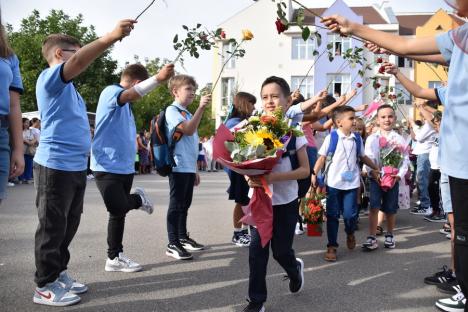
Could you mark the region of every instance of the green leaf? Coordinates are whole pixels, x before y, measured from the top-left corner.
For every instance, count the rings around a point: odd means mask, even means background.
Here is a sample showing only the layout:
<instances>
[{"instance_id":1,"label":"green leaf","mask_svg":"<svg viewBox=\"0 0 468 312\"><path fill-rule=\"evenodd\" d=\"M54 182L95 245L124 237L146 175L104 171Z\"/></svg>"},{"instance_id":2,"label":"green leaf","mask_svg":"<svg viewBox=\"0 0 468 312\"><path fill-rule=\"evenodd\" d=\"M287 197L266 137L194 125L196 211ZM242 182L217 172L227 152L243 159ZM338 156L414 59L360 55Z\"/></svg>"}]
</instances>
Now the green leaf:
<instances>
[{"instance_id":1,"label":"green leaf","mask_svg":"<svg viewBox=\"0 0 468 312\"><path fill-rule=\"evenodd\" d=\"M199 23L197 23L196 27L197 29L201 27L203 25Z\"/></svg>"},{"instance_id":2,"label":"green leaf","mask_svg":"<svg viewBox=\"0 0 468 312\"><path fill-rule=\"evenodd\" d=\"M327 49L330 50L333 48L333 43L331 42L327 44Z\"/></svg>"},{"instance_id":3,"label":"green leaf","mask_svg":"<svg viewBox=\"0 0 468 312\"><path fill-rule=\"evenodd\" d=\"M310 36L310 32L311 34L309 27L305 27L302 31L302 39L305 41L307 41Z\"/></svg>"},{"instance_id":4,"label":"green leaf","mask_svg":"<svg viewBox=\"0 0 468 312\"><path fill-rule=\"evenodd\" d=\"M315 34L316 39L317 43L317 47L320 47L322 43L322 37L320 33L318 32L313 33Z\"/></svg>"},{"instance_id":5,"label":"green leaf","mask_svg":"<svg viewBox=\"0 0 468 312\"><path fill-rule=\"evenodd\" d=\"M185 25L181 25L183 26L181 27L187 31L190 29Z\"/></svg>"},{"instance_id":6,"label":"green leaf","mask_svg":"<svg viewBox=\"0 0 468 312\"><path fill-rule=\"evenodd\" d=\"M313 52L313 56L315 56L319 55L319 54L318 50L314 50Z\"/></svg>"},{"instance_id":7,"label":"green leaf","mask_svg":"<svg viewBox=\"0 0 468 312\"><path fill-rule=\"evenodd\" d=\"M174 36L173 43L177 43L178 41L178 35L177 34Z\"/></svg>"},{"instance_id":8,"label":"green leaf","mask_svg":"<svg viewBox=\"0 0 468 312\"><path fill-rule=\"evenodd\" d=\"M328 53L328 58L331 63L334 59L334 57L332 53Z\"/></svg>"},{"instance_id":9,"label":"green leaf","mask_svg":"<svg viewBox=\"0 0 468 312\"><path fill-rule=\"evenodd\" d=\"M305 14L304 13L304 9L301 8L297 10L297 19L296 21L299 27L302 27L304 23Z\"/></svg>"}]
</instances>

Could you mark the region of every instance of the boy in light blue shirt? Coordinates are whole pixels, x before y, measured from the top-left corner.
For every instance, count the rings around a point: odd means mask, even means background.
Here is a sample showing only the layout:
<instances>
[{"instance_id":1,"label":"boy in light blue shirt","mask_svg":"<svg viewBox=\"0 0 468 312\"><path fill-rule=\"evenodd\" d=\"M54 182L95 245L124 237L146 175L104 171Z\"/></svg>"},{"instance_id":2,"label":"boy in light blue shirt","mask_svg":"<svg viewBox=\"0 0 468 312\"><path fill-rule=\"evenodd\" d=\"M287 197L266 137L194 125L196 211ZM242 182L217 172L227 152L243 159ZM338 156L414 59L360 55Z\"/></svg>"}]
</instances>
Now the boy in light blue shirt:
<instances>
[{"instance_id":1,"label":"boy in light blue shirt","mask_svg":"<svg viewBox=\"0 0 468 312\"><path fill-rule=\"evenodd\" d=\"M68 306L79 302L81 298L77 294L87 292L87 286L77 282L69 276L66 270L70 257L69 246L78 228L82 211L86 180L87 159L91 142L89 123L87 117L85 103L73 85L72 80L79 75L98 57L114 43L129 35L136 20L121 20L113 31L82 47L78 39L62 34L54 34L47 37L42 45L42 54L50 66L39 75L36 86L36 93L42 124L40 143L34 159L34 180L37 192L36 200L39 222L35 237L35 260L36 268L35 281L37 285L33 298L33 303L55 306Z\"/></svg>"},{"instance_id":2,"label":"boy in light blue shirt","mask_svg":"<svg viewBox=\"0 0 468 312\"><path fill-rule=\"evenodd\" d=\"M188 236L187 227L187 213L192 201L193 193L193 188L200 183L200 178L197 172L198 145L199 141L197 130L205 109L211 100L211 95L206 95L201 97L199 106L193 116L186 108L194 101L197 84L193 77L185 75L177 75L169 80L169 90L174 97L174 101L166 110L166 132L168 134L169 146L172 141L172 133L177 130L182 136L179 141L175 144L174 155L175 166L169 175L170 197L169 206L167 216L167 227L169 242L166 252L167 255L176 259L192 259L192 254L186 250L201 250L205 247Z\"/></svg>"},{"instance_id":3,"label":"boy in light blue shirt","mask_svg":"<svg viewBox=\"0 0 468 312\"><path fill-rule=\"evenodd\" d=\"M444 311L467 310L465 306L468 293L468 211L465 206L468 200L468 149L468 117L466 113L468 105L468 22L457 28L433 37L425 37L409 38L397 36L384 32L374 30L366 26L352 22L341 16L335 15L330 17L326 17L321 21L331 30L346 35L354 35L371 42L398 55L409 56L424 61L423 57L429 55L431 60L444 64L449 64L449 74L444 114L439 135L441 139L439 148L440 160L440 166L449 176L450 187L455 228L455 268L461 291L461 295L457 295L451 298L438 300L435 305ZM468 1L464 0L445 1L454 8L460 17L468 17Z\"/></svg>"},{"instance_id":4,"label":"boy in light blue shirt","mask_svg":"<svg viewBox=\"0 0 468 312\"><path fill-rule=\"evenodd\" d=\"M156 75L149 78L146 68L140 64L134 64L126 67L121 76L120 84L116 84L106 87L100 95L96 113L96 128L92 146L91 167L94 173L97 186L102 196L109 214L107 231L108 255L105 266L105 271L118 272L136 272L141 270L142 266L124 255L122 244L126 214L131 210L139 208L149 214L153 213L153 205L142 188L136 188L135 193L129 194L132 187L134 172L134 156L136 152L135 138L136 134L135 122L131 107L131 102L135 101L155 89L158 84L167 80L173 73L173 65L167 65Z\"/></svg>"}]
</instances>

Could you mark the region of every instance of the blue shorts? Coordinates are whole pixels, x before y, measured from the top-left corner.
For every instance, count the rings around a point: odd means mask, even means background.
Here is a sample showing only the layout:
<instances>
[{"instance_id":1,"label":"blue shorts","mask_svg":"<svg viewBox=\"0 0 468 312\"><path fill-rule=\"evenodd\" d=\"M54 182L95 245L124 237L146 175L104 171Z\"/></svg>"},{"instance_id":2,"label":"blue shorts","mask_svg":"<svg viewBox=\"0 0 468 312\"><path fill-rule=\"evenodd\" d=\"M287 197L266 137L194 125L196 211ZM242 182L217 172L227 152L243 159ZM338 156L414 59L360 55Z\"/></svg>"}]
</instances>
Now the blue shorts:
<instances>
[{"instance_id":1,"label":"blue shorts","mask_svg":"<svg viewBox=\"0 0 468 312\"><path fill-rule=\"evenodd\" d=\"M205 155L199 154L197 160L198 161L205 161Z\"/></svg>"},{"instance_id":2,"label":"blue shorts","mask_svg":"<svg viewBox=\"0 0 468 312\"><path fill-rule=\"evenodd\" d=\"M389 214L396 214L399 207L398 203L399 195L399 183L395 183L394 187L387 192L383 191L378 183L374 179L370 179L370 209L379 209L383 212Z\"/></svg>"},{"instance_id":3,"label":"blue shorts","mask_svg":"<svg viewBox=\"0 0 468 312\"><path fill-rule=\"evenodd\" d=\"M0 201L6 197L6 189L8 181L10 161L9 133L6 128L0 128Z\"/></svg>"},{"instance_id":4,"label":"blue shorts","mask_svg":"<svg viewBox=\"0 0 468 312\"><path fill-rule=\"evenodd\" d=\"M450 192L449 179L447 174L441 173L440 184L440 188L442 205L444 213L453 213L452 206L451 196Z\"/></svg>"}]
</instances>

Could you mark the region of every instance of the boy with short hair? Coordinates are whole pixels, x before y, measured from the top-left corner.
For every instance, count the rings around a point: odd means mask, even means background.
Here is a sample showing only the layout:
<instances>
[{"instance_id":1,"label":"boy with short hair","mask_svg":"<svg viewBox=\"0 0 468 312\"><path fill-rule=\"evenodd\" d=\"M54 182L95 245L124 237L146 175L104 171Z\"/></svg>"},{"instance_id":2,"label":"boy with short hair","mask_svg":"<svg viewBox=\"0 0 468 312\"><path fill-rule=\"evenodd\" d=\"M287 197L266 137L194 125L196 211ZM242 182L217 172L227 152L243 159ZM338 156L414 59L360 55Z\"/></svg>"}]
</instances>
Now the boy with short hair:
<instances>
[{"instance_id":1,"label":"boy with short hair","mask_svg":"<svg viewBox=\"0 0 468 312\"><path fill-rule=\"evenodd\" d=\"M363 251L371 251L378 248L376 237L379 210L385 213L386 218L387 232L385 236L384 248L395 249L395 241L393 231L395 227L396 215L398 209L399 187L399 181L404 178L408 168L408 164L409 160L407 151L402 150L403 158L397 174L393 176L395 182L392 188L387 191L383 191L378 180L374 179L370 179L370 198L369 221L369 235L366 242L362 244ZM385 104L377 108L377 123L380 129L369 136L366 141L365 148L365 154L375 163L382 168L382 161L380 153L381 148L380 141L392 142L405 149L407 144L402 136L393 130L396 119L395 112L392 106Z\"/></svg>"},{"instance_id":2,"label":"boy with short hair","mask_svg":"<svg viewBox=\"0 0 468 312\"><path fill-rule=\"evenodd\" d=\"M87 286L77 282L69 276L66 270L70 257L68 248L78 228L83 207L83 201L86 184L86 175L87 159L91 143L90 132L85 103L73 85L72 80L84 71L98 57L114 43L129 35L136 21L128 19L120 21L113 31L82 47L78 40L68 35L54 34L47 37L43 43L42 54L50 66L39 75L36 86L36 93L42 124L42 130L39 146L35 155L34 173L35 185L37 191L36 200L39 222L35 237L35 262L36 266L35 281L37 285L33 299L34 303L56 306L66 306L80 302L80 297L75 294L87 292Z\"/></svg>"},{"instance_id":3,"label":"boy with short hair","mask_svg":"<svg viewBox=\"0 0 468 312\"><path fill-rule=\"evenodd\" d=\"M174 98L174 102L166 108L166 132L168 135L168 144L170 145L173 139L173 133L176 131L183 135L175 146L173 154L174 156L175 165L169 175L170 197L169 206L167 216L167 227L169 243L167 246L166 255L180 260L191 259L192 255L187 249L193 251L204 250L204 246L198 243L188 236L187 227L187 213L192 201L194 186L198 186L200 182L200 178L197 172L197 163L199 138L197 132L198 127L206 107L211 102L211 95L205 95L201 97L199 106L193 115L186 109L194 101L197 84L193 77L186 75L176 75L169 80L169 89Z\"/></svg>"},{"instance_id":4,"label":"boy with short hair","mask_svg":"<svg viewBox=\"0 0 468 312\"><path fill-rule=\"evenodd\" d=\"M335 109L332 114L332 120L337 130L327 135L324 142L319 151L319 157L315 165L312 177L312 182L315 187L317 184L317 178L316 173L320 172L325 165L326 169L327 203L327 235L328 239L327 250L325 254L325 260L332 262L337 261L337 249L339 245L337 241L339 221L340 214L343 214L348 249L353 250L356 244L355 233L358 213L357 206L358 189L360 188L360 171L359 160L375 170L372 172L374 177L378 177L379 168L364 153L364 147L362 139L358 133L353 133L352 131L356 124L355 109L349 106L343 106Z\"/></svg>"},{"instance_id":5,"label":"boy with short hair","mask_svg":"<svg viewBox=\"0 0 468 312\"><path fill-rule=\"evenodd\" d=\"M141 209L149 214L153 213L153 206L150 200L142 188L136 188L134 193L130 195L134 174L134 160L136 152L135 140L136 134L135 122L131 107L131 103L146 95L173 75L173 64L164 66L158 74L150 77L145 67L140 64L133 64L126 67L122 73L120 83L105 87L100 96L96 113L96 127L92 146L91 167L96 179L96 184L102 196L109 214L107 233L108 255L105 266L105 271L120 272L136 272L142 269L141 265L131 260L123 254L123 238L126 214L132 209Z\"/></svg>"},{"instance_id":6,"label":"boy with short hair","mask_svg":"<svg viewBox=\"0 0 468 312\"><path fill-rule=\"evenodd\" d=\"M306 150L307 142L304 136L296 137L295 147L299 168L292 169L290 157L284 157L275 165L271 173L263 176L268 184L272 184L273 194L272 198L273 212L273 236L271 240L266 246L262 247L259 233L255 227L251 227L251 243L249 247L249 266L250 270L249 281L249 305L242 311L249 312L265 312L264 304L267 298L266 277L270 245L272 249L274 259L283 267L289 277L289 289L291 293L297 293L302 290L304 283L304 264L302 260L296 257L292 247L296 223L298 216L298 184L296 180L306 178L310 172L308 159ZM267 114L271 114L280 107L284 113L292 102L289 85L283 78L272 76L264 81L261 88L261 96L264 110ZM261 177L249 177L249 187L262 187Z\"/></svg>"}]
</instances>

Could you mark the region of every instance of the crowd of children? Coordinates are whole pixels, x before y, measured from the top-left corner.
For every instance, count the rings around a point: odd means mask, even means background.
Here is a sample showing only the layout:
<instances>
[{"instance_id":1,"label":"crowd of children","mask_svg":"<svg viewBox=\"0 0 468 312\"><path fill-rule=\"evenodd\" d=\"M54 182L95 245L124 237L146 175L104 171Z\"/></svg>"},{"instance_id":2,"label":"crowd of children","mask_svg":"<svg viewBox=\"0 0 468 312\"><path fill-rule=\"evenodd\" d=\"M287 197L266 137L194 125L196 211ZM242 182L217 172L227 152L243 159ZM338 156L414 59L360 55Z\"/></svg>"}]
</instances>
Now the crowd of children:
<instances>
[{"instance_id":1,"label":"crowd of children","mask_svg":"<svg viewBox=\"0 0 468 312\"><path fill-rule=\"evenodd\" d=\"M299 215L299 202L307 190L300 190L297 180L306 179L313 190L318 186L326 187L326 209L327 245L324 257L326 261L337 261L339 217L343 215L347 249L355 249L359 212L369 210L369 234L362 246L363 251L373 251L379 247L377 236L385 233L383 247L391 249L396 247L395 227L397 210L409 206L410 185L408 181L410 166L409 153L416 155L416 177L419 200L412 214L424 214L428 222L448 222L441 231L449 234L453 245L451 266L423 280L455 296L436 301L436 306L445 311L467 311L465 296L468 290L467 197L468 165L466 157L467 138L464 132L467 124L464 109L468 92L466 81L467 25L433 38L407 39L371 29L334 15L321 20L329 29L345 35L354 35L370 41L368 47L374 51L407 55L423 61L428 54L436 54L440 63L449 64L448 85L433 89L421 88L400 73L393 64L384 63L385 72L394 75L411 94L428 101L415 102L423 123L410 120L408 131L396 128L396 112L393 106L384 104L377 108L374 120L364 120L355 115L366 106L355 109L346 105L355 94L356 89L337 99L323 91L306 100L297 91L293 93L284 78L271 76L262 83L260 97L262 111L268 115L280 108L294 125L302 128L304 135L293 138L292 152L281 158L270 173L260 177L248 177L229 171L229 199L234 200L232 243L249 247L249 303L243 311L262 312L267 298L266 278L270 247L274 258L287 273L290 293L299 293L304 285L304 262L296 256L292 247ZM60 34L49 35L43 43L42 53L49 66L38 77L36 90L42 130L33 165L39 223L35 235L36 288L33 297L35 303L54 306L68 306L81 301L78 295L88 290L86 285L73 279L67 271L70 254L68 248L80 224L86 186L88 154L91 150L91 167L108 213L106 271L137 272L143 267L126 256L122 245L126 214L131 210L141 209L151 215L154 206L145 191L137 187L132 194L135 156L138 152L142 174L147 168L151 150L145 133L137 134L130 104L153 90L166 80L174 100L165 110L165 128L173 162L169 178L170 197L167 215L167 255L179 260L192 259L191 251L201 251L206 247L190 237L187 227L188 211L192 202L194 187L200 183L200 162L213 154L211 139L201 142L196 131L212 96L202 95L197 110L193 114L186 109L195 99L197 84L192 76L174 74L174 65L165 65L155 76L150 76L143 66L136 64L125 67L118 84L108 86L101 92L96 113L96 127L92 144L85 104L72 82L97 58L112 45L130 34L137 21L128 19L120 21L110 33L84 46L76 38ZM1 107L1 157L11 159L10 173L2 166L0 201L4 195L3 186L9 176L19 176L25 164L19 157L20 125L17 120L18 96L22 91L18 62L9 49L0 56L12 65L0 70L12 72L8 82L9 96L1 89L0 96L8 100L10 108ZM265 183L273 185L273 237L263 247L256 226L245 227L240 221L249 202L249 188L260 187ZM255 108L256 97L240 91L234 98L234 106L225 124L230 129L248 118ZM468 15L468 2L460 0L453 3L462 15ZM8 127L12 130L12 152L4 153ZM389 164L386 158L393 151L400 161ZM313 133L318 131L327 133L322 144ZM443 119L437 105L445 105ZM217 170L210 162L206 170ZM5 45L3 25L2 40Z\"/></svg>"}]
</instances>

